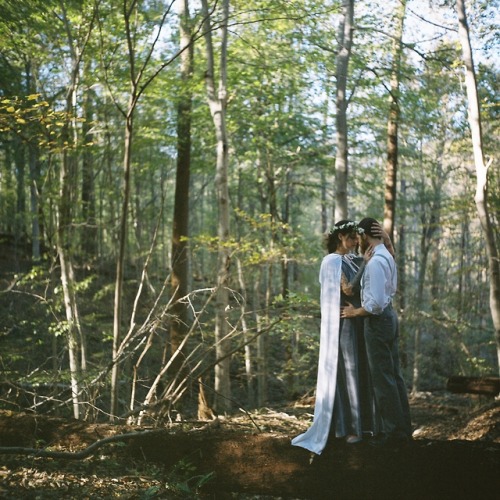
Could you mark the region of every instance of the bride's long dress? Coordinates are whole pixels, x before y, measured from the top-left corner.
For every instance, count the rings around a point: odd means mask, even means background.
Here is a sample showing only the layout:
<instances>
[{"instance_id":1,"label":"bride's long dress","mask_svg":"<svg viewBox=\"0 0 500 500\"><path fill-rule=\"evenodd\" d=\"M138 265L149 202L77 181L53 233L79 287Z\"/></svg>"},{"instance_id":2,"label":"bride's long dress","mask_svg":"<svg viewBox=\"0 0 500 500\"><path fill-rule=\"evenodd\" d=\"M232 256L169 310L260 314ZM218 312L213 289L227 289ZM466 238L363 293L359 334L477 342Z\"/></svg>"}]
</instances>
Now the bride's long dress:
<instances>
[{"instance_id":1,"label":"bride's long dress","mask_svg":"<svg viewBox=\"0 0 500 500\"><path fill-rule=\"evenodd\" d=\"M358 308L360 304L359 289L359 262L354 256L343 256L333 253L324 257L320 270L319 279L321 286L321 324L316 399L313 423L307 431L291 440L293 445L302 447L316 454L321 454L331 434L341 438L347 435L361 435L363 431L375 431L374 415L367 364L365 358L362 319L340 320L340 305L347 300ZM352 295L342 294L341 279L343 273L348 282L354 282Z\"/></svg>"}]
</instances>

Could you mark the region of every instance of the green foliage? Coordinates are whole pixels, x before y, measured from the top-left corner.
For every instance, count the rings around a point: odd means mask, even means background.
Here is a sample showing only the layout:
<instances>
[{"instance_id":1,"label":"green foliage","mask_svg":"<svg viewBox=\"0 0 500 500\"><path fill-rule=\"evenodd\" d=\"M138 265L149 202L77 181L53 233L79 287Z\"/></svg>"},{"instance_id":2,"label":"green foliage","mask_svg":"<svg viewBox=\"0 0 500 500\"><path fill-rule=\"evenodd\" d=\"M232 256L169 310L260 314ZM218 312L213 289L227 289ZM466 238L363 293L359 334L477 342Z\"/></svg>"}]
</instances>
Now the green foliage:
<instances>
[{"instance_id":1,"label":"green foliage","mask_svg":"<svg viewBox=\"0 0 500 500\"><path fill-rule=\"evenodd\" d=\"M189 252L193 291L188 297L191 319L199 320L188 351L200 355L200 372L213 363L214 304L207 300L216 283L218 243L214 182L214 132L204 90L205 57L198 5L191 4L194 35L194 71L188 85L178 76L178 18L165 2L136 2L130 40L126 39L123 11L115 0L62 2L49 1L0 2L0 242L3 251L0 259L2 367L18 380L69 380L65 335L68 331L55 245L61 185L60 164L69 154L71 215L68 228L82 332L88 341L89 380L109 367L113 326L114 273L118 249L117 230L123 204L124 118L132 78L141 78L141 98L134 114L130 209L127 231L125 283L121 325L133 333L124 365L124 384L128 383L139 359L137 402L141 402L168 355L168 332L173 318L168 308L172 213L174 208L177 134L177 104L186 84L193 95L192 110ZM335 77L340 1L293 0L232 2L228 51L227 128L229 133L231 228L225 247L231 255L231 303L228 315L236 344L244 337L243 321L250 336L264 330L269 351L269 378L275 399L314 387L318 342L318 272L322 254L322 230L333 222L335 163ZM487 373L496 369L491 318L487 305L488 273L483 239L473 203L475 184L460 56L453 29L427 36L432 27L413 14L407 18L401 68L396 247L406 283L406 309L402 311L403 351L408 377L415 357L413 340L416 328L423 327L423 377L427 386L438 387L451 373ZM348 76L349 216L356 219L367 215L383 217L387 114L395 2L360 1L355 8L355 44ZM491 158L498 149L498 60L481 55L478 70L486 157ZM498 40L492 27L492 5L475 1L470 19L477 46L492 54ZM497 237L500 207L499 169L491 165L489 207ZM40 230L41 261L34 265L29 259L36 221ZM245 378L245 361L242 348L233 357L232 371L239 382ZM94 388L93 408L105 408L105 375ZM198 488L195 471L186 471L185 488ZM67 101L72 76L78 83L73 103ZM438 2L433 7L446 19L449 7ZM418 303L417 287L424 273L422 302ZM245 401L244 384L238 385L238 398ZM134 48L132 69L128 43ZM256 339L248 349L256 356ZM126 389L120 396L126 402L130 396ZM157 34L159 45L149 53ZM160 33L160 21L166 12L165 23ZM144 288L135 301L142 278ZM429 250L427 264L421 257Z\"/></svg>"},{"instance_id":2,"label":"green foliage","mask_svg":"<svg viewBox=\"0 0 500 500\"><path fill-rule=\"evenodd\" d=\"M196 475L196 467L186 460L180 460L169 472L167 478L166 489L177 498L192 499L198 498L199 492L202 487L214 477L214 473L210 473L203 475Z\"/></svg>"},{"instance_id":3,"label":"green foliage","mask_svg":"<svg viewBox=\"0 0 500 500\"><path fill-rule=\"evenodd\" d=\"M67 321L65 321L61 320L56 323L49 325L48 330L49 333L56 336L57 337L66 335L69 331L69 326Z\"/></svg>"}]
</instances>

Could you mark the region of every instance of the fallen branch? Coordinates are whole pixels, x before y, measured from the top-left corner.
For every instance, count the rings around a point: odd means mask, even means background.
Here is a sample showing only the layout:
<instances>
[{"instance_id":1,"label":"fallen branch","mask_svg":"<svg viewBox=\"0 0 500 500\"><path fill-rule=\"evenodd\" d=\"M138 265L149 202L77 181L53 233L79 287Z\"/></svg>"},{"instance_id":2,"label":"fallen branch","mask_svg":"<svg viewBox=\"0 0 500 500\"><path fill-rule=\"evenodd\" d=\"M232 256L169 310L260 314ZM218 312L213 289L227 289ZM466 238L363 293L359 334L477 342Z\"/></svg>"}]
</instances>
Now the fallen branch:
<instances>
[{"instance_id":1,"label":"fallen branch","mask_svg":"<svg viewBox=\"0 0 500 500\"><path fill-rule=\"evenodd\" d=\"M451 376L447 382L447 390L454 393L460 393L481 394L489 396L496 397L500 394L500 377L477 377L455 376Z\"/></svg>"},{"instance_id":2,"label":"fallen branch","mask_svg":"<svg viewBox=\"0 0 500 500\"><path fill-rule=\"evenodd\" d=\"M97 450L110 443L123 442L136 438L165 432L164 429L156 429L158 430L140 431L127 433L108 437L95 442L86 448L77 452L55 451L45 449L41 449L22 447L0 447L0 454L19 455L31 455L36 457L73 460L81 460L94 454Z\"/></svg>"}]
</instances>

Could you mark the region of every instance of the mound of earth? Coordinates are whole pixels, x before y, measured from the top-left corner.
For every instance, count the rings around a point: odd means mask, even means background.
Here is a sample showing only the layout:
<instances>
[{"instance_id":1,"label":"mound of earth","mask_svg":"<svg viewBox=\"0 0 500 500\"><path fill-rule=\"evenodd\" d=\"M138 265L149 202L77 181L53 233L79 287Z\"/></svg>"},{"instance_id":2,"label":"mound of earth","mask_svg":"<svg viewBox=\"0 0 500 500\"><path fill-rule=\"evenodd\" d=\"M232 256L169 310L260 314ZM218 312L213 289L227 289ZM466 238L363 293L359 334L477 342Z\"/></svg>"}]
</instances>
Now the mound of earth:
<instances>
[{"instance_id":1,"label":"mound of earth","mask_svg":"<svg viewBox=\"0 0 500 500\"><path fill-rule=\"evenodd\" d=\"M267 498L310 499L386 499L390 498L419 499L497 499L500 488L500 403L476 397L425 393L411 399L412 416L415 427L413 443L397 449L374 449L363 443L348 446L342 439L331 442L321 456L312 457L304 449L290 446L290 439L307 428L312 419L312 406L298 404L277 410L265 409L249 414L241 414L206 422L177 422L160 429L143 429L105 424L92 424L50 417L0 413L0 444L3 454L0 469L0 498L17 499L81 498L170 499L180 498L247 499ZM40 456L34 449L52 453L80 452L92 445L96 447L86 456L66 455ZM92 444L120 435L120 442L105 442L99 447Z\"/></svg>"}]
</instances>

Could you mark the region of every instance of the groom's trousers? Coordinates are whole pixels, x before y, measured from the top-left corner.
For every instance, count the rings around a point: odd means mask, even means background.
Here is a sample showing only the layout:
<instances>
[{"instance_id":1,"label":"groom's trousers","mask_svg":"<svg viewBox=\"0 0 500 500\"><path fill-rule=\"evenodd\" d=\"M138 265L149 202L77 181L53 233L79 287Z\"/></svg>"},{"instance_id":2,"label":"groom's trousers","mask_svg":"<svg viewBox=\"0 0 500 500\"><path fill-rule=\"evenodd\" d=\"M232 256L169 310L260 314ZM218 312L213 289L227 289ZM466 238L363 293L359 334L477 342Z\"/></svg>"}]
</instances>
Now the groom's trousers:
<instances>
[{"instance_id":1,"label":"groom's trousers","mask_svg":"<svg viewBox=\"0 0 500 500\"><path fill-rule=\"evenodd\" d=\"M376 406L381 419L381 431L388 437L400 438L410 437L412 432L409 406L406 386L401 372L398 343L399 339L398 317L390 304L380 315L371 315L365 318L365 341L368 359L374 390Z\"/></svg>"}]
</instances>

